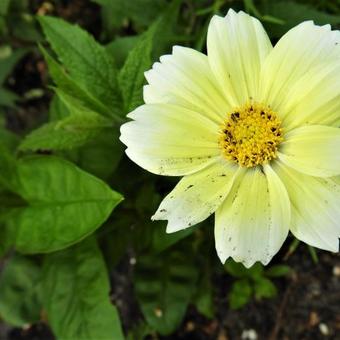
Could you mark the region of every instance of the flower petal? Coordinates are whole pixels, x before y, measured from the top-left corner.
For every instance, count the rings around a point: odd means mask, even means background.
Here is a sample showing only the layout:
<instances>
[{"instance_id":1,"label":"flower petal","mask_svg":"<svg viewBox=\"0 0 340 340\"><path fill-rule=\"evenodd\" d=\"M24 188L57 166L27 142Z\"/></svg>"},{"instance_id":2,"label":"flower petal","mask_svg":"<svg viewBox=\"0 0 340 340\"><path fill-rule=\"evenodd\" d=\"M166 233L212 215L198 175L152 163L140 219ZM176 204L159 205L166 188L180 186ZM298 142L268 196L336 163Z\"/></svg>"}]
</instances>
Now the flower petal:
<instances>
[{"instance_id":1,"label":"flower petal","mask_svg":"<svg viewBox=\"0 0 340 340\"><path fill-rule=\"evenodd\" d=\"M209 63L213 72L229 102L233 107L242 105L250 99L257 96L261 66L272 48L270 41L263 27L259 21L243 12L237 13L231 9L225 18L217 16L212 17L208 30L207 45Z\"/></svg>"},{"instance_id":2,"label":"flower petal","mask_svg":"<svg viewBox=\"0 0 340 340\"><path fill-rule=\"evenodd\" d=\"M215 227L215 237L217 253L223 264L229 256L238 262L242 262L247 267L252 266L256 261L260 261L264 264L268 264L271 259L279 250L287 236L290 219L290 204L287 192L284 186L279 178L268 164L265 168L265 175L259 168L247 169L243 177L238 178L224 203L216 212Z\"/></svg>"},{"instance_id":3,"label":"flower petal","mask_svg":"<svg viewBox=\"0 0 340 340\"><path fill-rule=\"evenodd\" d=\"M340 129L337 128L319 125L311 125L294 129L285 135L285 140L280 146L278 154L281 161L292 168L308 175L320 177L328 177L340 175L340 154L339 150L340 144Z\"/></svg>"},{"instance_id":4,"label":"flower petal","mask_svg":"<svg viewBox=\"0 0 340 340\"><path fill-rule=\"evenodd\" d=\"M277 112L282 113L282 102L288 97L289 89L293 87L298 80L305 75L305 73L322 63L334 61L339 58L340 54L340 32L336 31L331 31L330 25L320 26L314 25L312 21L306 21L295 27L286 33L275 46L265 61L261 75L261 94L259 97L261 101L270 104Z\"/></svg>"},{"instance_id":5,"label":"flower petal","mask_svg":"<svg viewBox=\"0 0 340 340\"><path fill-rule=\"evenodd\" d=\"M230 109L225 98L218 88L208 62L207 56L190 48L174 46L172 55L165 55L160 58L160 62L156 62L151 69L144 74L150 84L144 87L144 100L146 104L157 103L170 103L179 105L192 110L202 112L208 117L217 122L221 122L225 115Z\"/></svg>"},{"instance_id":6,"label":"flower petal","mask_svg":"<svg viewBox=\"0 0 340 340\"><path fill-rule=\"evenodd\" d=\"M326 178L319 178L308 176L287 167L280 162L276 162L274 169L278 174L286 187L292 204L292 214L291 231L300 240L310 245L326 250L335 252L339 250L340 222L340 177Z\"/></svg>"},{"instance_id":7,"label":"flower petal","mask_svg":"<svg viewBox=\"0 0 340 340\"><path fill-rule=\"evenodd\" d=\"M221 151L218 145L218 125L199 113L188 110L174 105L166 104L151 104L141 106L128 115L133 121L126 123L121 126L121 133L120 140L128 147L126 153L135 163L151 172L158 174L179 176L195 172L211 163L214 157L220 157Z\"/></svg>"},{"instance_id":8,"label":"flower petal","mask_svg":"<svg viewBox=\"0 0 340 340\"><path fill-rule=\"evenodd\" d=\"M321 63L318 66L314 67L307 72L291 86L280 106L280 116L283 121L285 130L288 131L296 127L307 124L318 124L335 126L339 126L340 114L340 61Z\"/></svg>"},{"instance_id":9,"label":"flower petal","mask_svg":"<svg viewBox=\"0 0 340 340\"><path fill-rule=\"evenodd\" d=\"M194 174L182 178L173 191L170 192L162 202L156 213L152 218L154 220L168 220L167 232L174 232L189 227L202 221L215 212L215 211L223 201L227 195L237 174L238 166L221 159L221 160Z\"/></svg>"}]
</instances>

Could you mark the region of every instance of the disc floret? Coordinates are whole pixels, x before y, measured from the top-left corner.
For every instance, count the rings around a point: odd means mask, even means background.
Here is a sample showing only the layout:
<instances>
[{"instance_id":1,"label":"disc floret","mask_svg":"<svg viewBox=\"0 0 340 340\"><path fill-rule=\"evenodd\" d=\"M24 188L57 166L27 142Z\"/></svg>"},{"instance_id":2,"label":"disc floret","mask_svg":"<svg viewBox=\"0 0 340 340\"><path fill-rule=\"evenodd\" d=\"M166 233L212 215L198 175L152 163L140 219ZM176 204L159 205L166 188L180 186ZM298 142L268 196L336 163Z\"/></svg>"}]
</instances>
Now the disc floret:
<instances>
[{"instance_id":1,"label":"disc floret","mask_svg":"<svg viewBox=\"0 0 340 340\"><path fill-rule=\"evenodd\" d=\"M268 106L258 103L251 102L234 110L229 114L222 126L219 141L224 157L229 160L236 162L242 167L248 168L268 163L277 156L278 145L283 141L283 133L280 120L275 112Z\"/></svg>"}]
</instances>

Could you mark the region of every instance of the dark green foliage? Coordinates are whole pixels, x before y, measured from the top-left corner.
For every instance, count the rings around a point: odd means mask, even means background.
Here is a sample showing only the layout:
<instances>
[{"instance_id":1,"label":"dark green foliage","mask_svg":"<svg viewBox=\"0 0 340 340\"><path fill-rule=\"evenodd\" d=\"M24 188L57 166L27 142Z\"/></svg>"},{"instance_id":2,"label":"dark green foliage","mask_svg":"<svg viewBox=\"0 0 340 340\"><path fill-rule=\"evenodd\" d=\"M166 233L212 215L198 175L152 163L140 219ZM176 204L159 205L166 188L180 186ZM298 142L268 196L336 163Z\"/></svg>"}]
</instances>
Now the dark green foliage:
<instances>
[{"instance_id":1,"label":"dark green foliage","mask_svg":"<svg viewBox=\"0 0 340 340\"><path fill-rule=\"evenodd\" d=\"M172 333L179 325L183 318L192 295L195 288L198 272L192 257L187 254L187 248L171 250L158 256L140 256L137 261L135 281L135 291L143 313L148 323L161 334L166 335Z\"/></svg>"},{"instance_id":2,"label":"dark green foliage","mask_svg":"<svg viewBox=\"0 0 340 340\"><path fill-rule=\"evenodd\" d=\"M42 289L42 300L49 320L56 335L60 339L123 339L119 318L116 308L109 302L109 282L104 261L94 239L91 237L81 243L63 252L54 253L46 257L43 270Z\"/></svg>"},{"instance_id":3,"label":"dark green foliage","mask_svg":"<svg viewBox=\"0 0 340 340\"><path fill-rule=\"evenodd\" d=\"M254 264L251 268L247 269L241 264L229 259L225 264L225 268L228 273L236 279L233 283L229 295L229 304L232 309L236 309L241 307L248 303L252 296L259 300L263 298L270 298L276 296L277 292L277 288L269 278L286 276L291 272L290 267L283 265L274 265L265 270L262 264L258 263Z\"/></svg>"}]
</instances>

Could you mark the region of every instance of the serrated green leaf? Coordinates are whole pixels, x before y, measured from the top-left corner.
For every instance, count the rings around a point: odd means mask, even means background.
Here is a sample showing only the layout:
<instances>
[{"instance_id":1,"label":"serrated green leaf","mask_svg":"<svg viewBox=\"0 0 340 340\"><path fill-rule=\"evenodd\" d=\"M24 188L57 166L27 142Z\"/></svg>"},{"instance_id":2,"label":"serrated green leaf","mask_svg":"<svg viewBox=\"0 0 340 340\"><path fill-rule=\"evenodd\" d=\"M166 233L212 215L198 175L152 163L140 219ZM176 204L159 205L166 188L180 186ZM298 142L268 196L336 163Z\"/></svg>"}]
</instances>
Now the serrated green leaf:
<instances>
[{"instance_id":1,"label":"serrated green leaf","mask_svg":"<svg viewBox=\"0 0 340 340\"><path fill-rule=\"evenodd\" d=\"M238 309L248 303L251 297L252 293L252 288L248 279L240 279L233 283L232 287L229 293L229 302L230 308L234 309Z\"/></svg>"},{"instance_id":2,"label":"serrated green leaf","mask_svg":"<svg viewBox=\"0 0 340 340\"><path fill-rule=\"evenodd\" d=\"M112 114L118 116L122 114L121 109L121 103L118 84L117 83L117 71L113 59L103 46L96 42L92 36L78 26L70 24L61 19L42 15L39 19L47 39L63 64L69 72L71 77L81 87L85 89L100 101L110 108Z\"/></svg>"},{"instance_id":3,"label":"serrated green leaf","mask_svg":"<svg viewBox=\"0 0 340 340\"><path fill-rule=\"evenodd\" d=\"M6 265L2 274L0 277L0 317L10 324L21 327L29 323L37 322L40 318L40 312L41 308L40 297L38 293L38 284L41 277L41 271L38 265L30 259L19 255L12 257Z\"/></svg>"},{"instance_id":4,"label":"serrated green leaf","mask_svg":"<svg viewBox=\"0 0 340 340\"><path fill-rule=\"evenodd\" d=\"M52 99L50 103L49 112L49 120L50 122L55 121L57 121L67 117L70 114L68 109L65 104L61 101L59 97L55 94Z\"/></svg>"},{"instance_id":5,"label":"serrated green leaf","mask_svg":"<svg viewBox=\"0 0 340 340\"><path fill-rule=\"evenodd\" d=\"M163 253L156 257L152 256L143 256L138 258L136 267L135 286L135 291L143 313L149 325L163 335L169 334L175 330L181 322L185 314L189 302L193 293L197 278L197 269L190 256L184 252L173 250L171 252Z\"/></svg>"},{"instance_id":6,"label":"serrated green leaf","mask_svg":"<svg viewBox=\"0 0 340 340\"><path fill-rule=\"evenodd\" d=\"M43 289L43 303L51 328L58 339L111 340L119 340L124 339L121 328L117 309L110 303L109 294L110 287L106 268L102 256L94 238L88 238L81 243L65 251L47 255L44 265L44 276L42 285Z\"/></svg>"},{"instance_id":7,"label":"serrated green leaf","mask_svg":"<svg viewBox=\"0 0 340 340\"><path fill-rule=\"evenodd\" d=\"M118 80L124 102L125 112L129 112L131 111L143 103L142 87L145 82L144 73L146 71L151 67L151 55L153 43L153 38L158 25L156 23L142 36L136 46L131 50L123 67L119 73Z\"/></svg>"},{"instance_id":8,"label":"serrated green leaf","mask_svg":"<svg viewBox=\"0 0 340 340\"><path fill-rule=\"evenodd\" d=\"M19 147L19 150L24 151L30 150L34 151L41 150L61 150L77 148L87 143L98 136L102 131L104 129L110 126L110 122L105 121L103 117L94 113L84 112L84 113L67 117L60 121L48 123L35 130L25 137Z\"/></svg>"},{"instance_id":9,"label":"serrated green leaf","mask_svg":"<svg viewBox=\"0 0 340 340\"><path fill-rule=\"evenodd\" d=\"M16 175L16 191L29 205L14 209L5 222L8 226L17 230L16 247L19 251L26 253L38 253L55 251L69 246L79 241L96 230L108 217L113 209L123 199L120 194L112 190L103 182L78 168L74 164L53 156L36 156L22 159L17 162Z\"/></svg>"},{"instance_id":10,"label":"serrated green leaf","mask_svg":"<svg viewBox=\"0 0 340 340\"><path fill-rule=\"evenodd\" d=\"M62 150L75 148L83 145L95 138L107 128L113 129L113 124L106 118L98 114L83 107L80 102L57 89L57 92L71 114L68 116L60 120L45 124L27 135L18 148L23 151L30 150Z\"/></svg>"},{"instance_id":11,"label":"serrated green leaf","mask_svg":"<svg viewBox=\"0 0 340 340\"><path fill-rule=\"evenodd\" d=\"M85 106L89 109L102 114L102 115L110 117L110 108L106 106L97 99L89 92L85 89L79 86L66 72L62 67L62 66L55 61L41 45L39 50L41 50L48 65L49 71L54 81L60 89L69 95L79 100ZM116 119L116 121L122 122L121 119Z\"/></svg>"}]
</instances>

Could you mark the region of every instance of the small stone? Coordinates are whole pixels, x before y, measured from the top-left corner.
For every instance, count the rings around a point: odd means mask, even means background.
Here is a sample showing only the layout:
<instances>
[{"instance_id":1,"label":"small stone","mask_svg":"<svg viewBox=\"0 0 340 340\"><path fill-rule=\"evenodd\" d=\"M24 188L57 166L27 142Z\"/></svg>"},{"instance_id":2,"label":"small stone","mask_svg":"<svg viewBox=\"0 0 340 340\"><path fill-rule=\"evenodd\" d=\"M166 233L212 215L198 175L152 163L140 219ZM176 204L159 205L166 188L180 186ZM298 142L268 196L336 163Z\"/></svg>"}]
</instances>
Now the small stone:
<instances>
[{"instance_id":1,"label":"small stone","mask_svg":"<svg viewBox=\"0 0 340 340\"><path fill-rule=\"evenodd\" d=\"M322 334L326 336L329 335L330 331L329 333L329 329L328 326L324 323L320 323L319 325L319 329L321 333Z\"/></svg>"},{"instance_id":2,"label":"small stone","mask_svg":"<svg viewBox=\"0 0 340 340\"><path fill-rule=\"evenodd\" d=\"M225 330L222 330L218 333L217 340L228 340L228 337Z\"/></svg>"},{"instance_id":3,"label":"small stone","mask_svg":"<svg viewBox=\"0 0 340 340\"><path fill-rule=\"evenodd\" d=\"M340 277L340 266L337 266L333 267L333 275L337 277Z\"/></svg>"},{"instance_id":4,"label":"small stone","mask_svg":"<svg viewBox=\"0 0 340 340\"><path fill-rule=\"evenodd\" d=\"M136 264L137 261L136 258L133 257L129 259L131 260L129 262L131 266L132 264L132 266Z\"/></svg>"},{"instance_id":5,"label":"small stone","mask_svg":"<svg viewBox=\"0 0 340 340\"><path fill-rule=\"evenodd\" d=\"M312 327L316 326L320 322L318 314L314 311L313 310L310 314L309 319L309 326Z\"/></svg>"},{"instance_id":6,"label":"small stone","mask_svg":"<svg viewBox=\"0 0 340 340\"><path fill-rule=\"evenodd\" d=\"M186 324L186 330L187 332L191 332L195 329L195 325L194 322L190 321L189 320Z\"/></svg>"},{"instance_id":7,"label":"small stone","mask_svg":"<svg viewBox=\"0 0 340 340\"><path fill-rule=\"evenodd\" d=\"M258 338L257 332L253 329L248 329L250 330L245 330L242 332L241 339L244 340L257 340Z\"/></svg>"}]
</instances>

